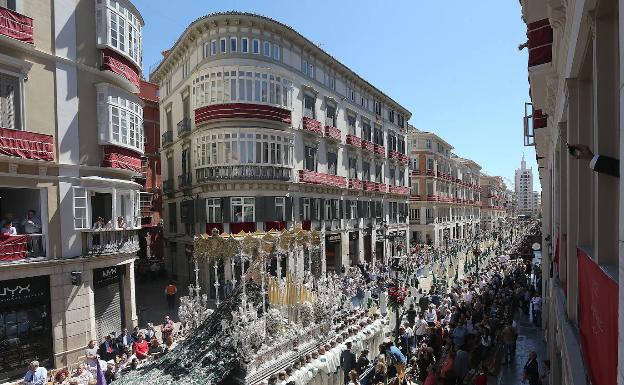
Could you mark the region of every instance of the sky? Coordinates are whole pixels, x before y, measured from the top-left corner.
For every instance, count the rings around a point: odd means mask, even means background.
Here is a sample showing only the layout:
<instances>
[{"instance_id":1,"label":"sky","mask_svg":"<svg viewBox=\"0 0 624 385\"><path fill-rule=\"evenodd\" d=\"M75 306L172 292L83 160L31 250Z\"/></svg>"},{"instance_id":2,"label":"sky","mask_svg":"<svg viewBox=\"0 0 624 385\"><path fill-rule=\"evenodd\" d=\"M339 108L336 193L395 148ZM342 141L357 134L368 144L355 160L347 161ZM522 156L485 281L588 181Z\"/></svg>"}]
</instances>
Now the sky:
<instances>
[{"instance_id":1,"label":"sky","mask_svg":"<svg viewBox=\"0 0 624 385\"><path fill-rule=\"evenodd\" d=\"M290 26L411 111L410 123L421 130L434 132L452 145L457 155L477 162L487 174L504 176L512 183L523 154L533 171L535 189L540 190L534 147L523 147L523 127L524 103L529 101L527 75L527 51L518 51L518 45L526 41L526 27L522 21L519 2L492 0L467 1L463 0L432 1L424 0L254 0L133 0L145 20L143 35L143 55L144 71L161 58L160 52L171 47L192 21L211 12L242 11L256 13L272 18Z\"/></svg>"}]
</instances>

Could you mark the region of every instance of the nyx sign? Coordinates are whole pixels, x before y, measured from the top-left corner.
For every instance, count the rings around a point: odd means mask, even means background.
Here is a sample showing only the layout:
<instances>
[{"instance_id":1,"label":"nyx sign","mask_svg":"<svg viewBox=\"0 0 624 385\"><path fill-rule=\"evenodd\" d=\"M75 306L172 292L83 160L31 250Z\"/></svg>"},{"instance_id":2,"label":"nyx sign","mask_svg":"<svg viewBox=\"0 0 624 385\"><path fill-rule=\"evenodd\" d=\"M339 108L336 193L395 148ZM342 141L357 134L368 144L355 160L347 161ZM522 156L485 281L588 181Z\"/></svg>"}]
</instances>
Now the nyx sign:
<instances>
[{"instance_id":1,"label":"nyx sign","mask_svg":"<svg viewBox=\"0 0 624 385\"><path fill-rule=\"evenodd\" d=\"M106 268L94 269L93 272L93 282L95 287L103 287L115 283L119 282L124 272L124 266L114 266Z\"/></svg>"},{"instance_id":2,"label":"nyx sign","mask_svg":"<svg viewBox=\"0 0 624 385\"><path fill-rule=\"evenodd\" d=\"M49 276L37 276L33 277L19 279L0 281L0 305L11 305L38 302L48 297L49 297Z\"/></svg>"}]
</instances>

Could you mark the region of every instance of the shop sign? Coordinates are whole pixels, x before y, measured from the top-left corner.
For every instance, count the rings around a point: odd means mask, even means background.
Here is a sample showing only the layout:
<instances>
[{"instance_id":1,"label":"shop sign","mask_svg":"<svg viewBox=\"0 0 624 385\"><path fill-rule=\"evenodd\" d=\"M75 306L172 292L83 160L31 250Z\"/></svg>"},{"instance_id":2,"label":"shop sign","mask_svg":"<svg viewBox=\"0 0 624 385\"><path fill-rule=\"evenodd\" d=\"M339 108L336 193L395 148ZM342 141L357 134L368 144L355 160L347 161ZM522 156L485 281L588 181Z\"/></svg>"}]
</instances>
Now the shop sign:
<instances>
[{"instance_id":1,"label":"shop sign","mask_svg":"<svg viewBox=\"0 0 624 385\"><path fill-rule=\"evenodd\" d=\"M326 236L326 242L333 243L337 243L341 242L341 235L339 234L331 234Z\"/></svg>"},{"instance_id":2,"label":"shop sign","mask_svg":"<svg viewBox=\"0 0 624 385\"><path fill-rule=\"evenodd\" d=\"M112 266L107 268L95 269L93 271L93 281L94 287L99 288L107 286L111 284L120 282L122 276L124 272L124 266Z\"/></svg>"},{"instance_id":3,"label":"shop sign","mask_svg":"<svg viewBox=\"0 0 624 385\"><path fill-rule=\"evenodd\" d=\"M349 240L351 241L358 240L359 238L359 232L350 232L349 235Z\"/></svg>"},{"instance_id":4,"label":"shop sign","mask_svg":"<svg viewBox=\"0 0 624 385\"><path fill-rule=\"evenodd\" d=\"M49 276L38 276L12 280L0 281L0 305L12 305L39 302L49 300Z\"/></svg>"}]
</instances>

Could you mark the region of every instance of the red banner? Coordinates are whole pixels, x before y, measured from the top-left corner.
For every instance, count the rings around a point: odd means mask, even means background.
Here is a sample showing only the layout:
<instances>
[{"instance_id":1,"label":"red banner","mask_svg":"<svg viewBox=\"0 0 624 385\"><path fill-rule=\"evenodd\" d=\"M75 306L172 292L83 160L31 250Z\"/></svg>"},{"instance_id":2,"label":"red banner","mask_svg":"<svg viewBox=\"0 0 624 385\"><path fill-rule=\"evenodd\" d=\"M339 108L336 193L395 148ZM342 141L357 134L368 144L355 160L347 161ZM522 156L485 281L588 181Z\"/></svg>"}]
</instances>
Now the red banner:
<instances>
[{"instance_id":1,"label":"red banner","mask_svg":"<svg viewBox=\"0 0 624 385\"><path fill-rule=\"evenodd\" d=\"M139 154L131 150L114 146L104 146L104 155L102 163L103 167L107 167L121 169L127 169L139 173L142 171L141 159Z\"/></svg>"},{"instance_id":2,"label":"red banner","mask_svg":"<svg viewBox=\"0 0 624 385\"><path fill-rule=\"evenodd\" d=\"M23 259L25 259L27 255L27 251L28 235L0 235L0 261L3 262L13 261Z\"/></svg>"},{"instance_id":3,"label":"red banner","mask_svg":"<svg viewBox=\"0 0 624 385\"><path fill-rule=\"evenodd\" d=\"M50 161L54 160L54 140L53 136L5 128L0 128L0 154L4 155L29 159Z\"/></svg>"},{"instance_id":4,"label":"red banner","mask_svg":"<svg viewBox=\"0 0 624 385\"><path fill-rule=\"evenodd\" d=\"M102 50L102 66L104 70L109 70L124 77L133 84L139 88L140 88L140 76L138 71L130 60L123 56L109 49Z\"/></svg>"},{"instance_id":5,"label":"red banner","mask_svg":"<svg viewBox=\"0 0 624 385\"><path fill-rule=\"evenodd\" d=\"M28 43L34 44L33 31L33 21L31 18L5 8L0 7L0 34Z\"/></svg>"},{"instance_id":6,"label":"red banner","mask_svg":"<svg viewBox=\"0 0 624 385\"><path fill-rule=\"evenodd\" d=\"M614 281L582 250L577 249L578 262L579 318L579 328L583 353L590 376L593 385L612 385L617 383L618 345L618 284Z\"/></svg>"}]
</instances>

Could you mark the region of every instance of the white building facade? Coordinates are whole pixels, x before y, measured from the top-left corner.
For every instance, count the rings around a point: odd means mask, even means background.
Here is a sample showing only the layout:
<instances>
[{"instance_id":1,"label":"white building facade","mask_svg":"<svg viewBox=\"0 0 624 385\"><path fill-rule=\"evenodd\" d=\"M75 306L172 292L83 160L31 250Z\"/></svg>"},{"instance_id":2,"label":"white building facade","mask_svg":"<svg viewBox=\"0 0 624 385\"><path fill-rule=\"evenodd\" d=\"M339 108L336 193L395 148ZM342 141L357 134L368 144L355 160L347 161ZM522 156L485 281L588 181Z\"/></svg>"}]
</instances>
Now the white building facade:
<instances>
[{"instance_id":1,"label":"white building facade","mask_svg":"<svg viewBox=\"0 0 624 385\"><path fill-rule=\"evenodd\" d=\"M517 215L525 215L533 217L537 217L539 206L539 200L536 200L536 193L533 189L533 175L531 167L527 168L524 155L521 162L521 167L515 171L515 190L517 202Z\"/></svg>"},{"instance_id":2,"label":"white building facade","mask_svg":"<svg viewBox=\"0 0 624 385\"><path fill-rule=\"evenodd\" d=\"M167 266L181 283L189 279L189 254L194 235L218 230L227 233L279 230L295 225L321 230L325 243L322 250L322 271L339 271L341 267L364 261L378 263L398 253L408 243L407 206L409 192L405 134L410 112L288 26L265 17L239 13L219 13L200 18L189 26L151 75L151 80L160 85L161 129L163 133L162 156L166 238L168 246ZM213 282L207 269L203 269L203 284ZM229 277L229 265L221 272Z\"/></svg>"}]
</instances>

